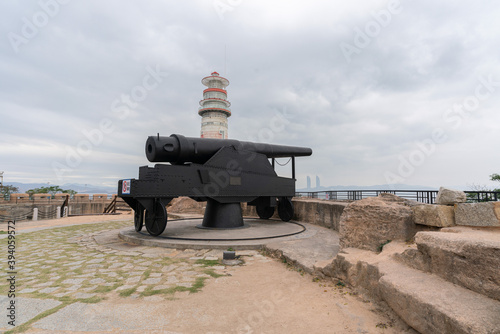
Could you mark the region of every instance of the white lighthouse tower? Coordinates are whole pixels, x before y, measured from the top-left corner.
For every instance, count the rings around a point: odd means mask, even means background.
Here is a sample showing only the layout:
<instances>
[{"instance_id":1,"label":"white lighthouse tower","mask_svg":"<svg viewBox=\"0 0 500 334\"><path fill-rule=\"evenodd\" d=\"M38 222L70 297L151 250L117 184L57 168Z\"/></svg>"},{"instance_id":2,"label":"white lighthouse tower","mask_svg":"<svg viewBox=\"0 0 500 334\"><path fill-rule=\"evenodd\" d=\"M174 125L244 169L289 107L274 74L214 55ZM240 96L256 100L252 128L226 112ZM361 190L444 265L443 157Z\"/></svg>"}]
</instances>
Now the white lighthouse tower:
<instances>
[{"instance_id":1,"label":"white lighthouse tower","mask_svg":"<svg viewBox=\"0 0 500 334\"><path fill-rule=\"evenodd\" d=\"M229 85L229 81L225 78L221 77L218 72L212 72L211 75L202 79L202 84L209 87L203 91L203 100L200 101L199 115L202 116L201 125L201 138L211 138L228 139L228 122L227 118L231 116L230 103L227 99L227 91L224 89Z\"/></svg>"}]
</instances>

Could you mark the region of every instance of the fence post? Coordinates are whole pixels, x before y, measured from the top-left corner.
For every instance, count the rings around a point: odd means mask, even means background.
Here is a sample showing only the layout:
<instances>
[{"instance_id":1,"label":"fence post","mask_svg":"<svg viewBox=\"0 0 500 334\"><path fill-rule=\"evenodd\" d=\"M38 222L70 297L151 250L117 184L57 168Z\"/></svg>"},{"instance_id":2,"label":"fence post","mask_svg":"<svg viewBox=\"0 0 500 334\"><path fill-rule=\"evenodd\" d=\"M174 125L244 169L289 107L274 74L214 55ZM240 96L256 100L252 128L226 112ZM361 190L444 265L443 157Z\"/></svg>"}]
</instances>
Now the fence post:
<instances>
[{"instance_id":1,"label":"fence post","mask_svg":"<svg viewBox=\"0 0 500 334\"><path fill-rule=\"evenodd\" d=\"M37 221L38 219L38 208L33 208L33 215L32 219L33 221Z\"/></svg>"},{"instance_id":2,"label":"fence post","mask_svg":"<svg viewBox=\"0 0 500 334\"><path fill-rule=\"evenodd\" d=\"M65 206L63 210L63 217L68 217L68 206Z\"/></svg>"},{"instance_id":3,"label":"fence post","mask_svg":"<svg viewBox=\"0 0 500 334\"><path fill-rule=\"evenodd\" d=\"M61 218L61 214L60 210L61 212L61 208L59 205L56 209L56 219L60 219Z\"/></svg>"}]
</instances>

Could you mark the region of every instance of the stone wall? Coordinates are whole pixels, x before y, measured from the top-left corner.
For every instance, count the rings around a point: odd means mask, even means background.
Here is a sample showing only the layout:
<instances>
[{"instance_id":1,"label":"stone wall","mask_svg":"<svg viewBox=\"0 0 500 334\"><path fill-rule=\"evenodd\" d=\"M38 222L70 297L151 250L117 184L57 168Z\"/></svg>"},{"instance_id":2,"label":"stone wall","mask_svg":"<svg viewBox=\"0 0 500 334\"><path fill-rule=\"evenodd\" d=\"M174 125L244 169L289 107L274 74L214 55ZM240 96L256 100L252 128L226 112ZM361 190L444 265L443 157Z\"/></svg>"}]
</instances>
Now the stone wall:
<instances>
[{"instance_id":1,"label":"stone wall","mask_svg":"<svg viewBox=\"0 0 500 334\"><path fill-rule=\"evenodd\" d=\"M349 204L345 202L336 202L318 199L293 198L292 200L294 207L294 215L293 220L304 222L317 225L339 231L340 218L344 209ZM168 212L175 213L189 213L204 214L206 202L198 202L186 197L180 197L174 199L167 207ZM250 206L242 202L242 214L246 217L258 217L255 206ZM276 210L272 218L280 219Z\"/></svg>"},{"instance_id":2,"label":"stone wall","mask_svg":"<svg viewBox=\"0 0 500 334\"><path fill-rule=\"evenodd\" d=\"M63 205L64 199L45 199L30 200L16 203L4 202L0 203L0 222L7 221L13 217L17 220L30 220L33 216L33 209L38 208L38 219L55 218L55 210ZM101 214L104 212L104 208L109 205L112 200L108 199L90 200L87 197L87 200L71 200L69 203L69 215Z\"/></svg>"},{"instance_id":3,"label":"stone wall","mask_svg":"<svg viewBox=\"0 0 500 334\"><path fill-rule=\"evenodd\" d=\"M311 199L295 198L292 200L295 212L293 219L295 220L313 224L339 231L340 219L343 212L349 203L343 202L339 202L317 199Z\"/></svg>"}]
</instances>

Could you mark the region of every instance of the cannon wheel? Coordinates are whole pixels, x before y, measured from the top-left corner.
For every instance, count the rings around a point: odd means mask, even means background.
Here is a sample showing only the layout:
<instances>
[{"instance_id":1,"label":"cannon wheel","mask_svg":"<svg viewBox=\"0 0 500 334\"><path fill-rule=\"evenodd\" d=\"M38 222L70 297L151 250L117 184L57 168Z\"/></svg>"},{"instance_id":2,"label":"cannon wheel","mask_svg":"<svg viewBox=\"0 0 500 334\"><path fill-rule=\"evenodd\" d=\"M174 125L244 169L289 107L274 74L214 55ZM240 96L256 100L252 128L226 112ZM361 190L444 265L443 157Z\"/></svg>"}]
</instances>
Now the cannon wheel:
<instances>
[{"instance_id":1,"label":"cannon wheel","mask_svg":"<svg viewBox=\"0 0 500 334\"><path fill-rule=\"evenodd\" d=\"M161 234L165 230L167 223L167 212L165 206L159 201L155 201L152 211L146 210L145 222L146 228L149 234L153 236L157 236Z\"/></svg>"},{"instance_id":2,"label":"cannon wheel","mask_svg":"<svg viewBox=\"0 0 500 334\"><path fill-rule=\"evenodd\" d=\"M137 209L134 214L134 223L135 231L139 232L142 230L144 219L144 209Z\"/></svg>"},{"instance_id":3,"label":"cannon wheel","mask_svg":"<svg viewBox=\"0 0 500 334\"><path fill-rule=\"evenodd\" d=\"M257 213L260 218L263 219L268 219L272 217L276 208L269 206L265 206L257 205L256 208Z\"/></svg>"},{"instance_id":4,"label":"cannon wheel","mask_svg":"<svg viewBox=\"0 0 500 334\"><path fill-rule=\"evenodd\" d=\"M287 222L291 220L294 214L294 210L293 205L291 199L290 199L286 197L283 197L279 199L278 206L278 214L281 220Z\"/></svg>"}]
</instances>

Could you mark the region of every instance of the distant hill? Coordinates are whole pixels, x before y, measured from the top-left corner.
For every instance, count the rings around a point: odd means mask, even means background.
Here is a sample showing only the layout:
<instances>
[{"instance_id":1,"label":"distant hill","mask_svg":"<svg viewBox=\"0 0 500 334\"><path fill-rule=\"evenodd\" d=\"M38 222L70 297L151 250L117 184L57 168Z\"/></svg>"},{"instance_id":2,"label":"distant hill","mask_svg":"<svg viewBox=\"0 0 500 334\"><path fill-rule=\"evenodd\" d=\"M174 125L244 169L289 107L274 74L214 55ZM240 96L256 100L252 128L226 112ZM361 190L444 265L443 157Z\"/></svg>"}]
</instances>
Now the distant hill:
<instances>
[{"instance_id":1,"label":"distant hill","mask_svg":"<svg viewBox=\"0 0 500 334\"><path fill-rule=\"evenodd\" d=\"M383 185L361 186L356 186L352 185L348 186L344 186L340 185L325 187L305 188L297 189L297 192L311 192L326 191L335 190L339 191L348 190L438 190L438 188L434 187L416 185L396 184L385 184Z\"/></svg>"},{"instance_id":2,"label":"distant hill","mask_svg":"<svg viewBox=\"0 0 500 334\"><path fill-rule=\"evenodd\" d=\"M83 194L96 194L100 193L105 194L115 194L117 191L117 187L111 187L95 185L85 184L68 183L61 185L42 183L31 183L9 182L4 183L20 188L18 189L21 193L25 192L30 189L45 187L50 186L58 186L63 189L71 189Z\"/></svg>"}]
</instances>

